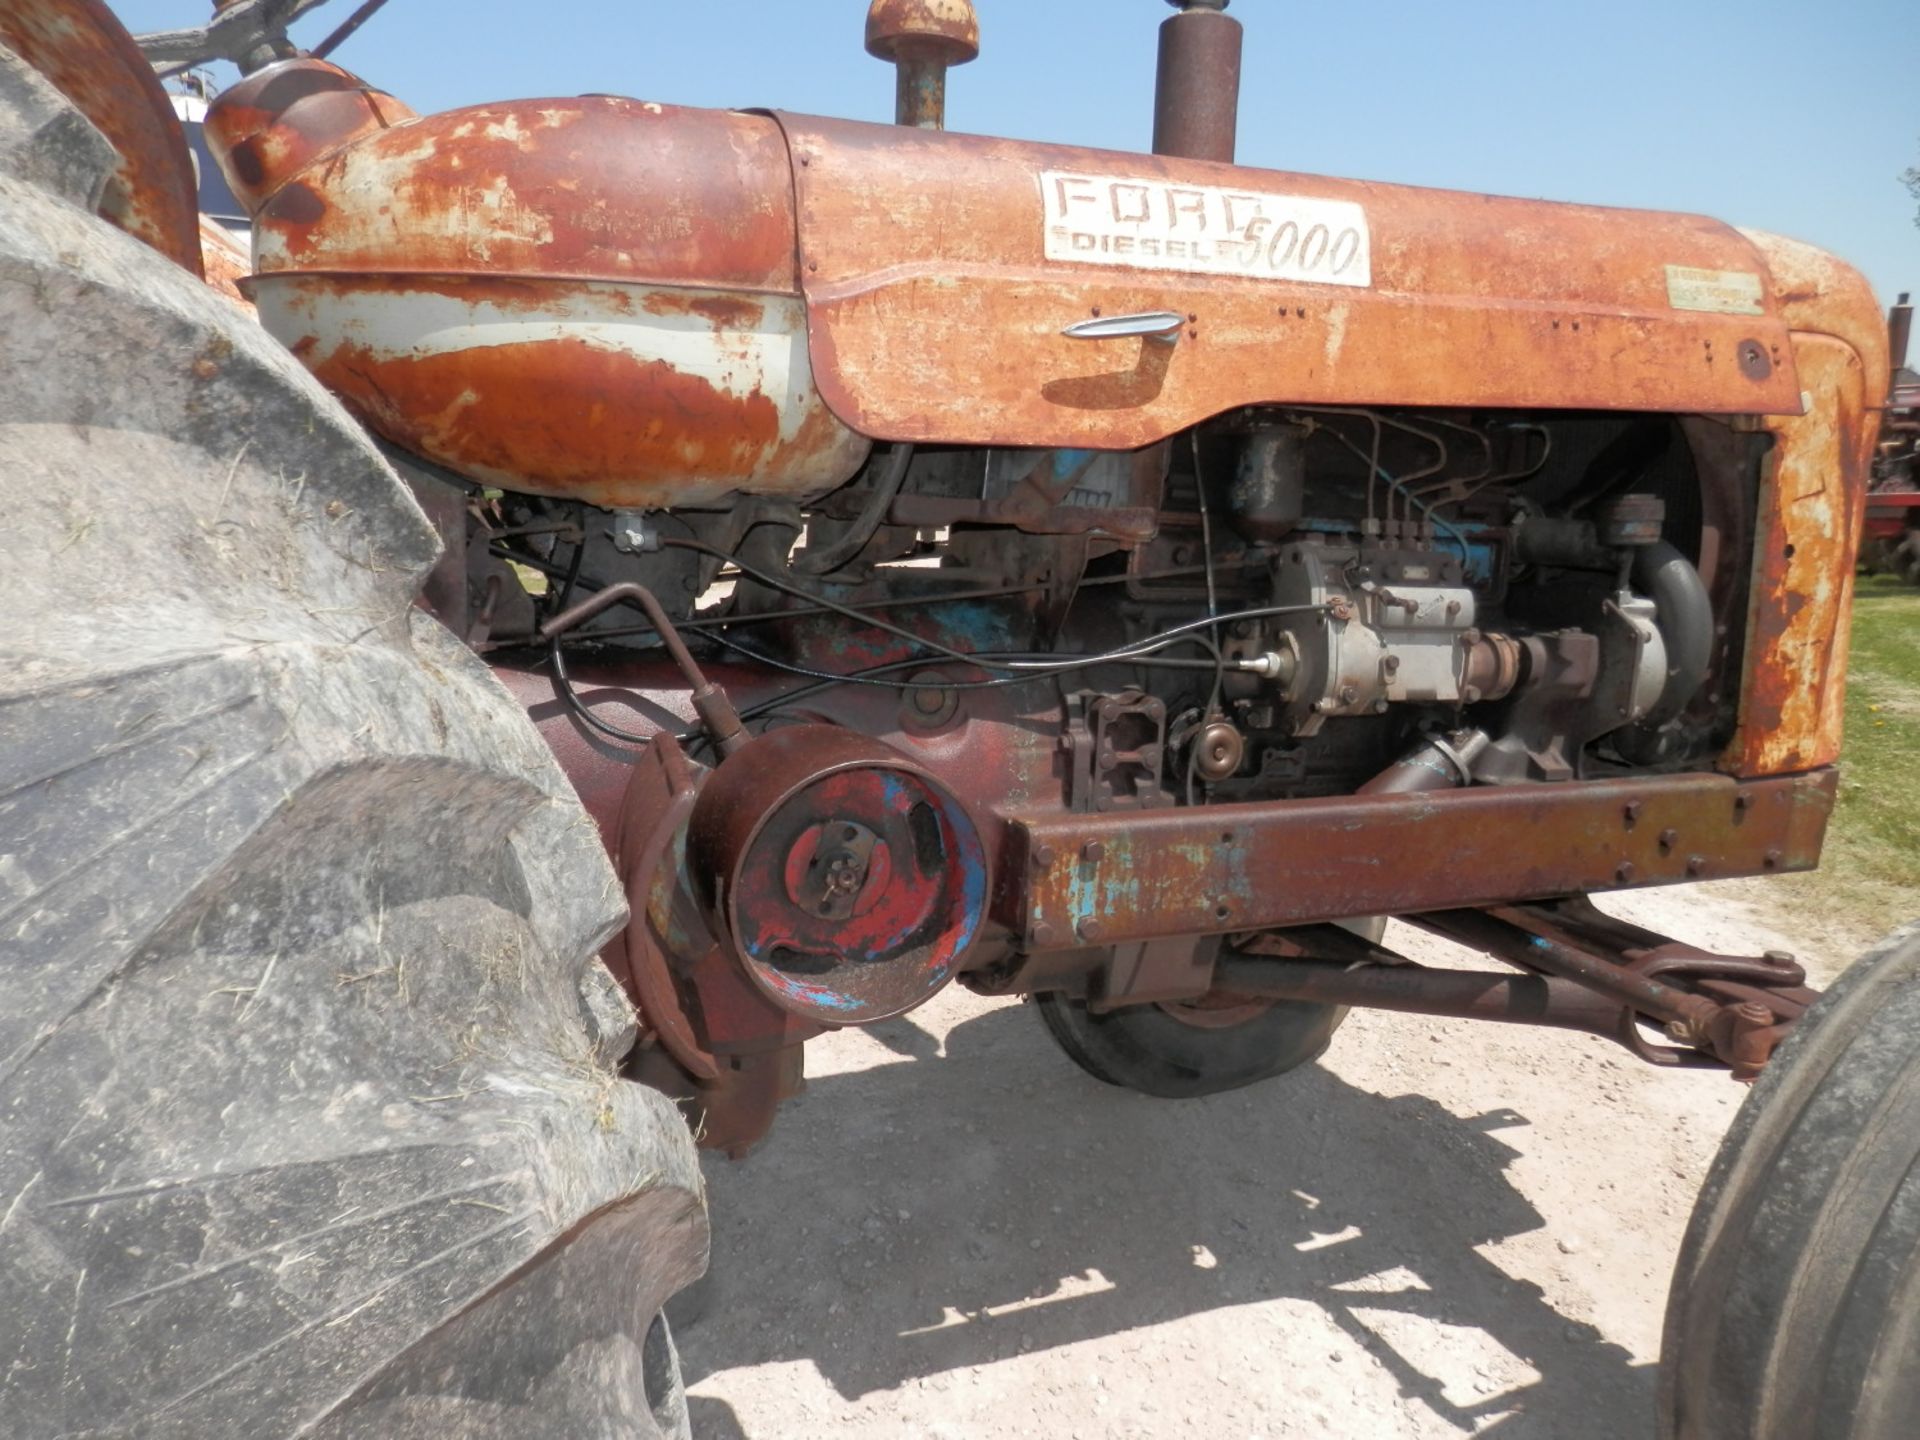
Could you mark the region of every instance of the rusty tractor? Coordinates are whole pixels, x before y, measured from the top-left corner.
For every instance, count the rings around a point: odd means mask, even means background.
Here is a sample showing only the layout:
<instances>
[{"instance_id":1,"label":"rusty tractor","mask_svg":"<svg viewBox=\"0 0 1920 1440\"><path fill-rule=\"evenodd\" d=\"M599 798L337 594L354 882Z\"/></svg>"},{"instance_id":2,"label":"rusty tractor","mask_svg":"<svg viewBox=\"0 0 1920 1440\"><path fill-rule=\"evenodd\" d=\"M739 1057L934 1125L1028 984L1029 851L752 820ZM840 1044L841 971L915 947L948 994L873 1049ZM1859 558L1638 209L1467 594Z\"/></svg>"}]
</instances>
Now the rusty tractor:
<instances>
[{"instance_id":1,"label":"rusty tractor","mask_svg":"<svg viewBox=\"0 0 1920 1440\"><path fill-rule=\"evenodd\" d=\"M684 1435L687 1415L663 1304L703 1270L708 1236L694 1142L743 1155L800 1083L808 1038L906 1013L950 985L1028 999L1068 1060L1104 1082L1175 1099L1251 1084L1314 1061L1354 1005L1585 1032L1657 1065L1758 1079L1703 1194L1673 1285L1659 1424L1666 1437L1907 1437L1919 1412L1920 944L1891 942L1820 997L1793 956L1717 954L1610 917L1595 894L1815 867L1837 788L1848 607L1890 363L1877 302L1854 270L1805 244L1700 218L1438 192L1236 166L1241 25L1223 0L1177 0L1162 29L1153 154L1114 153L946 132L947 75L980 50L969 0L874 0L865 44L898 71L895 126L585 95L424 114L285 37L316 0L222 0L207 27L130 40L100 0L0 2L0 450L19 541L0 574L13 617L0 674L0 1334L10 1435L364 1436ZM243 72L196 123L252 229L244 266L202 229L186 143L155 71L217 57ZM1452 937L1500 964L1436 971L1388 947L1382 916Z\"/></svg>"},{"instance_id":2,"label":"rusty tractor","mask_svg":"<svg viewBox=\"0 0 1920 1440\"><path fill-rule=\"evenodd\" d=\"M1892 385L1879 445L1872 470L1861 558L1863 568L1872 573L1890 573L1920 585L1920 375L1906 367L1912 322L1912 310L1907 293L1901 293L1889 315Z\"/></svg>"}]
</instances>

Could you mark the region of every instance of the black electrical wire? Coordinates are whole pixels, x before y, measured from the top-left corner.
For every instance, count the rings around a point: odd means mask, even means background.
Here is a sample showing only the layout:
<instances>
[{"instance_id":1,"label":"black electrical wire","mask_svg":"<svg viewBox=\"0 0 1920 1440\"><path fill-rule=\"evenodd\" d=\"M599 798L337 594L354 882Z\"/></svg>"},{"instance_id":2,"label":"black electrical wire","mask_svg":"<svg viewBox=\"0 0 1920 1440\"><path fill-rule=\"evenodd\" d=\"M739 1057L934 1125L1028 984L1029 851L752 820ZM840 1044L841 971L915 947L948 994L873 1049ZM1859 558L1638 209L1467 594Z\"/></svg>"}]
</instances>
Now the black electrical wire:
<instances>
[{"instance_id":1,"label":"black electrical wire","mask_svg":"<svg viewBox=\"0 0 1920 1440\"><path fill-rule=\"evenodd\" d=\"M1190 432L1195 488L1201 525L1208 615L1215 665L1214 685L1197 727L1189 743L1185 782L1185 797L1190 808L1195 804L1195 787L1201 736L1219 710L1224 693L1225 657L1219 645L1218 612L1211 532L1210 509L1202 466L1199 430Z\"/></svg>"},{"instance_id":2,"label":"black electrical wire","mask_svg":"<svg viewBox=\"0 0 1920 1440\"><path fill-rule=\"evenodd\" d=\"M1216 670L1217 659L1180 662L1151 655L1128 655L1116 661L1103 654L1061 663L1055 670L1004 676L980 681L892 681L877 677L894 671L926 669L928 657L913 657L852 672L839 673L819 671L756 652L726 637L715 636L723 645L760 664L815 681L739 711L742 721L754 720L796 702L842 686L862 686L900 691L986 690L1041 683L1067 671L1113 662ZM631 745L646 746L652 738L631 733L598 718L579 697L566 670L558 637L548 650L557 691L574 716L597 731ZM1213 645L1202 636L1182 636L1153 642L1155 650L1179 644L1195 644L1212 651ZM704 732L681 732L674 737L683 742L697 741ZM987 660L1003 658L997 653L978 657Z\"/></svg>"},{"instance_id":3,"label":"black electrical wire","mask_svg":"<svg viewBox=\"0 0 1920 1440\"><path fill-rule=\"evenodd\" d=\"M639 747L651 744L651 737L636 735L600 719L575 691L567 674L560 635L556 635L549 644L549 656L556 690L571 713L585 725L613 739ZM574 545L559 594L551 607L551 614L563 613L571 602L572 594L578 583L586 549L584 524L579 532L583 538Z\"/></svg>"},{"instance_id":4,"label":"black electrical wire","mask_svg":"<svg viewBox=\"0 0 1920 1440\"><path fill-rule=\"evenodd\" d=\"M792 702L798 695L849 684L905 691L1002 688L1107 664L1133 664L1163 668L1206 669L1215 672L1216 694L1224 681L1225 659L1216 642L1193 632L1211 630L1228 621L1324 610L1324 604L1257 607L1179 625L1157 637L1104 652L1053 659L1002 659L1000 652L971 653L948 647L745 563L736 556L697 540L668 538L662 544L708 554L762 584L817 604L823 609L920 646L949 661L1010 673L984 681L925 682L881 680L879 674L899 668L925 667L925 656L856 672L837 673L815 670L760 653L717 631L707 637L757 663L817 682L744 712L747 719ZM561 640L557 635L548 646L557 690L574 715L595 730L626 743L643 746L650 741L599 719L580 699L566 672ZM585 542L575 544L555 609L564 610L579 582ZM1157 653L1181 643L1199 644L1213 656L1210 660L1177 660Z\"/></svg>"},{"instance_id":5,"label":"black electrical wire","mask_svg":"<svg viewBox=\"0 0 1920 1440\"><path fill-rule=\"evenodd\" d=\"M1026 657L1024 652L962 652L904 630L875 622L873 618L854 608L827 601L819 609L826 613L839 613L933 650L943 660L1020 672L999 683L1017 683L1022 679L1155 655L1163 641L1228 621L1325 609L1324 605L1297 605L1248 609L1184 624L1155 637L1094 654L1079 653L1065 658ZM751 650L712 628L728 622L713 619L698 627L702 637L772 666L825 679L829 673L806 671ZM579 578L577 564L564 568L536 562L533 567L557 576L565 574L561 598L568 601ZM652 632L650 624L611 632L575 632L573 638L591 640ZM1170 668L1212 668L1212 662L1190 662L1145 658L1140 662ZM779 611L741 618L742 622L785 619L797 612ZM969 598L964 594L927 598L927 603ZM803 596L809 593L795 587L786 587ZM926 656L910 663L928 664ZM925 688L946 689L948 685L931 685ZM979 688L990 688L987 682L979 682ZM589 590L605 588L590 584ZM889 688L912 688L898 684Z\"/></svg>"},{"instance_id":6,"label":"black electrical wire","mask_svg":"<svg viewBox=\"0 0 1920 1440\"><path fill-rule=\"evenodd\" d=\"M889 610L1009 597L1042 591L1048 588L1042 581L933 594L900 596L862 601L863 607L873 610ZM695 616L679 623L683 631L701 632L720 628L785 622L833 612L827 605L813 604L741 615ZM1082 577L1079 589L1174 578L1205 572L1207 565L1186 565L1141 572ZM497 543L490 545L490 553L501 559L531 568L558 580L567 570L532 553ZM587 639L604 640L654 633L651 623L633 626L596 628ZM537 642L537 636L495 638L487 648L498 649ZM503 532L514 535L556 533L550 526L534 531ZM1246 553L1229 557L1242 568L1251 561ZM582 577L590 590L605 588L600 582Z\"/></svg>"},{"instance_id":7,"label":"black electrical wire","mask_svg":"<svg viewBox=\"0 0 1920 1440\"><path fill-rule=\"evenodd\" d=\"M693 550L732 565L741 573L761 584L823 607L831 612L957 660L972 662L974 657L936 642L868 613L821 595L791 581L748 564L732 554L698 540L671 537L662 540L662 546Z\"/></svg>"},{"instance_id":8,"label":"black electrical wire","mask_svg":"<svg viewBox=\"0 0 1920 1440\"><path fill-rule=\"evenodd\" d=\"M1002 598L1031 593L1047 587L1037 582L936 594L902 596L863 602L872 609L893 609ZM698 633L719 628L783 622L834 612L824 605L811 605L742 615L694 617L678 623L681 630ZM566 568L502 545L494 545L489 548L496 557L537 570L553 578L563 577ZM654 633L652 624L630 626L597 628L584 638L602 640ZM494 648L504 648L517 642L512 638L493 642ZM587 581L590 590L605 588L597 582ZM528 636L521 643L533 643L538 636ZM1116 582L1130 577L1108 577ZM1097 579L1089 583L1106 583Z\"/></svg>"},{"instance_id":9,"label":"black electrical wire","mask_svg":"<svg viewBox=\"0 0 1920 1440\"><path fill-rule=\"evenodd\" d=\"M986 690L1032 683L1069 672L1109 664L1132 664L1162 668L1221 670L1224 662L1217 647L1206 637L1185 633L1197 627L1189 625L1155 638L1102 653L1059 659L1024 659L1000 652L972 654L938 646L908 632L906 638L944 652L947 659L985 669L1012 669L1018 672L980 681L923 682L880 679L879 674L902 668L925 668L928 657L917 657L856 672L838 673L815 670L762 653L716 632L707 637L755 662L817 682L743 711L742 719L753 718L792 702L796 697L818 693L844 684L904 691ZM555 636L548 648L557 693L574 716L594 730L627 744L645 746L651 737L634 734L599 718L578 695L568 675L560 636ZM554 609L565 610L577 585L585 546L575 545ZM1158 655L1158 651L1182 644L1197 644L1211 653L1212 659L1183 660ZM1310 607L1277 607L1281 610L1317 609ZM682 741L698 737L681 734Z\"/></svg>"},{"instance_id":10,"label":"black electrical wire","mask_svg":"<svg viewBox=\"0 0 1920 1440\"><path fill-rule=\"evenodd\" d=\"M694 550L730 564L756 582L815 603L856 622L920 646L949 659L992 669L1037 673L1085 668L1088 663L1110 663L1123 660L1133 653L1152 654L1161 641L1236 620L1326 609L1324 604L1250 608L1224 616L1215 615L1166 630L1157 640L1140 642L1093 657L1076 657L1073 661L983 662L980 656L951 648L850 606L833 600L741 561L735 556L695 539L668 538L661 541L664 546Z\"/></svg>"},{"instance_id":11,"label":"black electrical wire","mask_svg":"<svg viewBox=\"0 0 1920 1440\"><path fill-rule=\"evenodd\" d=\"M636 747L646 747L654 737L635 734L600 719L577 694L566 671L562 649L557 636L548 650L556 690L572 714L587 726L611 738ZM696 738L692 735L684 734L677 737L683 741Z\"/></svg>"},{"instance_id":12,"label":"black electrical wire","mask_svg":"<svg viewBox=\"0 0 1920 1440\"><path fill-rule=\"evenodd\" d=\"M839 539L816 550L806 549L790 563L800 573L818 576L837 570L857 557L878 529L905 481L915 450L912 444L897 444L893 451L887 468L855 519Z\"/></svg>"},{"instance_id":13,"label":"black electrical wire","mask_svg":"<svg viewBox=\"0 0 1920 1440\"><path fill-rule=\"evenodd\" d=\"M720 634L709 637L757 663L817 681L870 686L900 691L984 690L1034 683L1065 673L1110 664L1133 664L1161 668L1216 670L1218 660L1181 660L1157 656L1159 650L1182 644L1198 644L1213 652L1213 643L1200 636L1163 637L1134 648L1058 660L1017 660L1010 658L1015 652L988 652L966 655L962 661L935 660L925 656L895 663L925 668L929 663L964 663L982 669L1004 668L1011 663L1029 664L1037 667L986 680L920 682L867 679L868 671L830 672L816 670L758 652Z\"/></svg>"}]
</instances>

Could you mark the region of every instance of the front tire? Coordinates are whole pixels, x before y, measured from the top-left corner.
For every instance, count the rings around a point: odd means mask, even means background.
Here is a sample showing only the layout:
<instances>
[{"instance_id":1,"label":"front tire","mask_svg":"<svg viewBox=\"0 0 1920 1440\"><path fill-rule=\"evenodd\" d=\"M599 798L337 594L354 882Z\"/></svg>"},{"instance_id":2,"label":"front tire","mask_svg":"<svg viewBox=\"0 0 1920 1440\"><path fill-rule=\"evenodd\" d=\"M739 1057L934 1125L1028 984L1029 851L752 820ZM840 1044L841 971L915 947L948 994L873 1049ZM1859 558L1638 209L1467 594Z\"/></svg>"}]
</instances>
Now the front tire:
<instances>
[{"instance_id":1,"label":"front tire","mask_svg":"<svg viewBox=\"0 0 1920 1440\"><path fill-rule=\"evenodd\" d=\"M1286 1001L1131 1005L1102 1013L1091 1010L1085 1001L1048 992L1034 997L1040 1018L1054 1040L1073 1062L1100 1081L1158 1098L1190 1099L1249 1086L1308 1064L1324 1052L1347 1012L1345 1007Z\"/></svg>"},{"instance_id":2,"label":"front tire","mask_svg":"<svg viewBox=\"0 0 1920 1440\"><path fill-rule=\"evenodd\" d=\"M1767 1067L1720 1149L1697 1204L1676 1268L1667 1317L1661 1380L1661 1435L1670 1440L1909 1440L1920 1423L1920 930L1908 930L1857 962L1818 1003Z\"/></svg>"}]
</instances>

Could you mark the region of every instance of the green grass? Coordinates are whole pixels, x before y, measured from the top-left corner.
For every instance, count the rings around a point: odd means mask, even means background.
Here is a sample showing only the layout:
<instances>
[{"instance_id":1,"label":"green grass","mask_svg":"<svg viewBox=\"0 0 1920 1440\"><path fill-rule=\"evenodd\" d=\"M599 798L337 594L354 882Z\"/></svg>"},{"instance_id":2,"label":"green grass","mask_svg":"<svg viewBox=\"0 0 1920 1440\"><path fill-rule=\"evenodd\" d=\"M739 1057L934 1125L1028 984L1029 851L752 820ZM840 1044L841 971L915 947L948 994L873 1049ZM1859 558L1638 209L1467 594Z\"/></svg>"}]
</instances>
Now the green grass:
<instances>
[{"instance_id":1,"label":"green grass","mask_svg":"<svg viewBox=\"0 0 1920 1440\"><path fill-rule=\"evenodd\" d=\"M1861 944L1920 916L1920 588L1885 576L1861 579L1855 601L1840 793L1819 872L1769 883L1789 922L1820 917L1823 925Z\"/></svg>"}]
</instances>

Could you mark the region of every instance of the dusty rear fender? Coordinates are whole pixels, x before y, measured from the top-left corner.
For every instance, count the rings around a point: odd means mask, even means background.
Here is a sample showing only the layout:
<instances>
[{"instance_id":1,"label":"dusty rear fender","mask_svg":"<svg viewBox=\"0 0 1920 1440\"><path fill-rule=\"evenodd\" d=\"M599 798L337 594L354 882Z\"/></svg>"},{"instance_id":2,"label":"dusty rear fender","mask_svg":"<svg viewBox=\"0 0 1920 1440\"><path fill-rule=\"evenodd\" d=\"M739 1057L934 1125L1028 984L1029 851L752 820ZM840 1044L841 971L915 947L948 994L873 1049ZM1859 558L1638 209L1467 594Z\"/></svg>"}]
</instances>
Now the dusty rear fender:
<instances>
[{"instance_id":1,"label":"dusty rear fender","mask_svg":"<svg viewBox=\"0 0 1920 1440\"><path fill-rule=\"evenodd\" d=\"M14 51L66 98L112 147L116 159L96 207L100 215L197 275L200 271L200 244L192 163L186 141L167 96L153 70L103 0L5 0L0 5L0 45Z\"/></svg>"}]
</instances>

